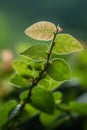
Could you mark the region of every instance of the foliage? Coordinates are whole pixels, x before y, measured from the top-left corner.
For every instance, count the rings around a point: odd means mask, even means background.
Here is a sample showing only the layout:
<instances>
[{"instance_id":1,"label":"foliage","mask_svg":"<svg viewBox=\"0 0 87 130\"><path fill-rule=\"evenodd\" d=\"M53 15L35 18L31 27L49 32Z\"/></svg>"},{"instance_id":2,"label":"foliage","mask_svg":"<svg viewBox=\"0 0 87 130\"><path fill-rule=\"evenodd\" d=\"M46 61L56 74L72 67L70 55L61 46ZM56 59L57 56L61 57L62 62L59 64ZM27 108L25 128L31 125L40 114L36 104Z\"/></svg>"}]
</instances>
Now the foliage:
<instances>
[{"instance_id":1,"label":"foliage","mask_svg":"<svg viewBox=\"0 0 87 130\"><path fill-rule=\"evenodd\" d=\"M52 23L46 21L42 21L37 23L36 23L31 26L25 30L25 34L37 40L41 40L44 41L44 44L36 44L30 47L26 50L24 52L20 53L21 59L19 57L18 59L13 61L13 67L15 71L15 73L10 79L11 84L18 88L19 94L19 99L16 100L18 101L10 101L4 105L0 108L0 120L4 120L0 122L0 124L1 128L6 130L11 128L12 126L12 129L16 130L16 128L20 129L23 123L26 122L31 119L35 116L38 116L40 121L45 128L48 129L54 129L64 123L68 120L72 120L72 118L75 119L81 115L87 115L87 110L85 109L87 105L87 103L80 103L76 101L72 101L66 100L67 96L69 96L69 92L65 98L65 92L64 94L62 90L61 92L62 84L69 81L71 76L70 71L69 63L59 56L68 54L67 55L74 52L82 50L82 46L79 41L69 34L62 34L64 33L58 34L60 33L62 29L58 26L57 27ZM51 43L46 45L45 41L51 41ZM81 110L79 110L79 107L81 107ZM4 113L4 115L1 114ZM54 55L53 57L51 56Z\"/></svg>"}]
</instances>

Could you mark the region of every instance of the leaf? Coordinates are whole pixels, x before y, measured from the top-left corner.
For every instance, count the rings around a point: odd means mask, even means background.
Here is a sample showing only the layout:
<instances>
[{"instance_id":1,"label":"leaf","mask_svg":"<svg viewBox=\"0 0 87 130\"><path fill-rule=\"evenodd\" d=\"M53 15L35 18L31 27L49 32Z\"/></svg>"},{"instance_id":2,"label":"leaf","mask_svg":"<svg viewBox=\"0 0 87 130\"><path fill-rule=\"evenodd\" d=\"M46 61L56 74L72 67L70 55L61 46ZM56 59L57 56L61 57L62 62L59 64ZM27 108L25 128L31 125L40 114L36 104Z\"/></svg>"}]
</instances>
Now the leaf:
<instances>
[{"instance_id":1,"label":"leaf","mask_svg":"<svg viewBox=\"0 0 87 130\"><path fill-rule=\"evenodd\" d=\"M17 105L17 102L13 100L11 101L9 101L9 102L5 104L0 107L0 127L1 127L8 121L8 117L9 113L11 110L12 109Z\"/></svg>"},{"instance_id":2,"label":"leaf","mask_svg":"<svg viewBox=\"0 0 87 130\"><path fill-rule=\"evenodd\" d=\"M61 103L62 93L61 92L57 92L57 91L53 93L55 104L57 104Z\"/></svg>"},{"instance_id":3,"label":"leaf","mask_svg":"<svg viewBox=\"0 0 87 130\"><path fill-rule=\"evenodd\" d=\"M60 111L55 109L54 113L52 115L44 114L46 113L41 113L39 117L41 122L44 126L49 126L56 121L61 114L61 112Z\"/></svg>"},{"instance_id":4,"label":"leaf","mask_svg":"<svg viewBox=\"0 0 87 130\"><path fill-rule=\"evenodd\" d=\"M23 55L19 55L18 60L20 60L30 64L31 62L31 60L27 57ZM23 52L22 50L21 54Z\"/></svg>"},{"instance_id":5,"label":"leaf","mask_svg":"<svg viewBox=\"0 0 87 130\"><path fill-rule=\"evenodd\" d=\"M68 65L64 60L59 58L60 59L57 58L55 59L53 59L51 63L49 65L46 71L47 71L48 75L54 80L56 81L60 81L69 80L70 78L70 69Z\"/></svg>"},{"instance_id":6,"label":"leaf","mask_svg":"<svg viewBox=\"0 0 87 130\"><path fill-rule=\"evenodd\" d=\"M41 87L45 89L50 91L54 90L59 87L61 83L59 82L54 81L54 80L47 75L45 77L40 80L39 85Z\"/></svg>"},{"instance_id":7,"label":"leaf","mask_svg":"<svg viewBox=\"0 0 87 130\"><path fill-rule=\"evenodd\" d=\"M39 61L41 62L34 62L33 61L35 70L40 72L40 71L44 69L45 63L44 61Z\"/></svg>"},{"instance_id":8,"label":"leaf","mask_svg":"<svg viewBox=\"0 0 87 130\"><path fill-rule=\"evenodd\" d=\"M21 114L19 118L19 119L21 123L21 124L27 121L31 118L38 115L39 113L39 111L30 105L28 104L27 103ZM19 125L19 122L18 123Z\"/></svg>"},{"instance_id":9,"label":"leaf","mask_svg":"<svg viewBox=\"0 0 87 130\"><path fill-rule=\"evenodd\" d=\"M25 100L27 98L29 91L27 91L29 90L25 91L20 94L20 98L21 100Z\"/></svg>"},{"instance_id":10,"label":"leaf","mask_svg":"<svg viewBox=\"0 0 87 130\"><path fill-rule=\"evenodd\" d=\"M63 112L63 110L67 112L71 111L70 110L70 108L68 104L62 103L57 105L58 109L62 110Z\"/></svg>"},{"instance_id":11,"label":"leaf","mask_svg":"<svg viewBox=\"0 0 87 130\"><path fill-rule=\"evenodd\" d=\"M52 114L54 110L54 106L55 108L54 104L55 106L53 96L51 92L49 91L45 91L47 90L40 88L42 87L35 86L37 87L33 89L31 97L30 104L39 110L45 112L49 114ZM26 99L28 95L28 91L24 91L26 92L22 92L20 95L20 99L22 100L25 100Z\"/></svg>"},{"instance_id":12,"label":"leaf","mask_svg":"<svg viewBox=\"0 0 87 130\"><path fill-rule=\"evenodd\" d=\"M43 60L47 58L47 52L48 48L47 45L42 44L39 44L35 45L29 48L23 52L22 51L21 55L25 55L25 56L29 57L29 58L37 61L38 60Z\"/></svg>"},{"instance_id":13,"label":"leaf","mask_svg":"<svg viewBox=\"0 0 87 130\"><path fill-rule=\"evenodd\" d=\"M54 24L50 22L44 21L40 21L42 22L38 22L29 27L25 30L25 34L31 37L32 38L37 39L35 40L39 40L48 41L53 39L54 32L56 28Z\"/></svg>"},{"instance_id":14,"label":"leaf","mask_svg":"<svg viewBox=\"0 0 87 130\"><path fill-rule=\"evenodd\" d=\"M70 110L74 112L78 112L76 113L83 115L87 115L87 103L74 102L70 102L69 107L70 105Z\"/></svg>"},{"instance_id":15,"label":"leaf","mask_svg":"<svg viewBox=\"0 0 87 130\"><path fill-rule=\"evenodd\" d=\"M72 36L68 34L58 34L56 37L55 41L55 45L53 49L53 52L59 54L66 54L74 52L81 51L83 48L79 41L77 40Z\"/></svg>"},{"instance_id":16,"label":"leaf","mask_svg":"<svg viewBox=\"0 0 87 130\"><path fill-rule=\"evenodd\" d=\"M39 113L39 111L30 105L28 104L26 104L19 117L18 118L19 122L20 121L19 123L16 119L15 122L16 120L16 126L17 126L25 122L31 118L38 115ZM20 109L22 104L18 104L15 108L10 111L9 116L8 115L9 120L11 120L15 117L16 117L19 112Z\"/></svg>"},{"instance_id":17,"label":"leaf","mask_svg":"<svg viewBox=\"0 0 87 130\"><path fill-rule=\"evenodd\" d=\"M24 77L28 78L27 79L33 76L30 75L32 75L32 71L30 69L30 65L23 61L19 60L15 60L13 63L13 66L17 73L23 76Z\"/></svg>"},{"instance_id":18,"label":"leaf","mask_svg":"<svg viewBox=\"0 0 87 130\"><path fill-rule=\"evenodd\" d=\"M10 82L15 85L17 85L15 86L20 88L21 87L25 87L29 86L30 80L28 79L23 78L21 75L15 74L10 78Z\"/></svg>"},{"instance_id":19,"label":"leaf","mask_svg":"<svg viewBox=\"0 0 87 130\"><path fill-rule=\"evenodd\" d=\"M38 109L39 110L49 114L52 114L54 112L55 106L55 105L52 93L50 91L46 91L46 90L39 87L35 87L37 88L34 88L31 96L31 105Z\"/></svg>"}]
</instances>

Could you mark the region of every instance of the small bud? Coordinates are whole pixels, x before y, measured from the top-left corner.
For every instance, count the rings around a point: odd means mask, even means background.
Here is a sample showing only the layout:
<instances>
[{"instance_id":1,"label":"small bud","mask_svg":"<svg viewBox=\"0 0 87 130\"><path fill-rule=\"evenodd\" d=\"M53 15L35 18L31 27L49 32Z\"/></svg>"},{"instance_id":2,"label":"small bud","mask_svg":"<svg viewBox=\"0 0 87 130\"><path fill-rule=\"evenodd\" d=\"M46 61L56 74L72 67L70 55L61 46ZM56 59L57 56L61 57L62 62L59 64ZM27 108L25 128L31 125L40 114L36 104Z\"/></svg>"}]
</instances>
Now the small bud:
<instances>
[{"instance_id":1,"label":"small bud","mask_svg":"<svg viewBox=\"0 0 87 130\"><path fill-rule=\"evenodd\" d=\"M47 52L46 51L47 55L51 54L48 52Z\"/></svg>"},{"instance_id":2,"label":"small bud","mask_svg":"<svg viewBox=\"0 0 87 130\"><path fill-rule=\"evenodd\" d=\"M64 30L58 25L57 27L57 31L58 33Z\"/></svg>"}]
</instances>

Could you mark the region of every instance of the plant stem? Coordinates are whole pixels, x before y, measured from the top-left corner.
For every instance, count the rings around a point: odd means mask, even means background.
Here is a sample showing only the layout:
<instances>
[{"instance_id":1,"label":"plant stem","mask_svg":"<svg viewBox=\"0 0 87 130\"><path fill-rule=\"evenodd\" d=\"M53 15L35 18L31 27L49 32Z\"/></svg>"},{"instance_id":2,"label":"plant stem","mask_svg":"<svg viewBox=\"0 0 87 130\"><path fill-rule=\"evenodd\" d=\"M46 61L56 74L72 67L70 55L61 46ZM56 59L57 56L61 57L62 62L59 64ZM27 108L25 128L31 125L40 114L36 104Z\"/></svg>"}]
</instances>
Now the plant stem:
<instances>
[{"instance_id":1,"label":"plant stem","mask_svg":"<svg viewBox=\"0 0 87 130\"><path fill-rule=\"evenodd\" d=\"M47 53L47 61L43 70L39 73L39 77L35 80L34 79L31 86L29 86L29 91L28 96L25 101L21 106L20 110L22 110L25 106L26 104L29 100L32 93L32 90L38 83L42 78L44 73L46 70L49 64L50 59L54 45L55 45L55 39L58 32L58 31L57 29L54 33L54 36L52 41L51 46L48 52Z\"/></svg>"},{"instance_id":2,"label":"plant stem","mask_svg":"<svg viewBox=\"0 0 87 130\"><path fill-rule=\"evenodd\" d=\"M39 73L39 77L38 78L33 80L31 86L30 86L25 90L29 90L28 95L24 102L21 104L20 102L21 105L19 109L15 115L10 119L8 121L5 126L8 126L11 121L15 121L17 118L21 113L21 112L24 108L27 102L29 102L29 100L32 94L32 90L38 83L42 78L44 73L48 67L50 60L50 59L54 45L55 45L55 39L57 34L59 33L58 29L58 27L54 33L54 36L49 50L47 54L47 60L43 70Z\"/></svg>"}]
</instances>

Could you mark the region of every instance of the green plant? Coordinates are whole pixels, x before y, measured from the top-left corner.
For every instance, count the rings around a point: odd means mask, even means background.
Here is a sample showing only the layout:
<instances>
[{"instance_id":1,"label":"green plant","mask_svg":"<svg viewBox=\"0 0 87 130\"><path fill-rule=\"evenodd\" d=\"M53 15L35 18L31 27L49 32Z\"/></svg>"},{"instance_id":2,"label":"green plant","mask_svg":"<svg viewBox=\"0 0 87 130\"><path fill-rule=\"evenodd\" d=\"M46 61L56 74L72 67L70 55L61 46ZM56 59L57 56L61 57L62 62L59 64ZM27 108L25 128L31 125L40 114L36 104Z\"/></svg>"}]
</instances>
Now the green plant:
<instances>
[{"instance_id":1,"label":"green plant","mask_svg":"<svg viewBox=\"0 0 87 130\"><path fill-rule=\"evenodd\" d=\"M15 74L11 77L10 82L19 88L19 93L20 91L19 97L20 101L12 100L5 104L0 108L0 127L4 129L10 129L12 126L12 129L16 129L19 125L38 114L40 119L40 120L43 125L49 129L54 129L57 125L63 123L61 122L65 122L67 117L72 118L73 118L72 113L72 111L79 113L79 109L80 105L83 108L84 104L74 102L70 102L68 105L62 102L63 93L57 90L57 89L64 81L69 80L70 80L70 68L68 64L64 59L60 58L60 55L64 55L79 51L83 48L79 41L69 34L67 34L59 33L63 30L59 27L59 24L57 27L52 23L44 21L43 21L41 22L36 23L25 30L25 34L26 34L35 39L40 41L44 41L44 44L36 44L32 46L20 54L20 56L18 60L13 61L13 67L15 70ZM51 43L45 43L45 41L51 41ZM85 113L83 109L80 110L82 111L80 112ZM87 104L85 104L85 107L87 107Z\"/></svg>"}]
</instances>

